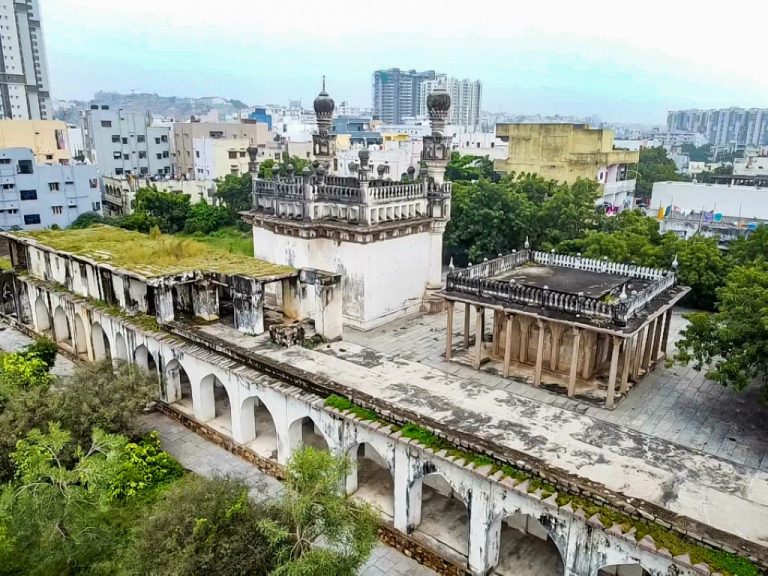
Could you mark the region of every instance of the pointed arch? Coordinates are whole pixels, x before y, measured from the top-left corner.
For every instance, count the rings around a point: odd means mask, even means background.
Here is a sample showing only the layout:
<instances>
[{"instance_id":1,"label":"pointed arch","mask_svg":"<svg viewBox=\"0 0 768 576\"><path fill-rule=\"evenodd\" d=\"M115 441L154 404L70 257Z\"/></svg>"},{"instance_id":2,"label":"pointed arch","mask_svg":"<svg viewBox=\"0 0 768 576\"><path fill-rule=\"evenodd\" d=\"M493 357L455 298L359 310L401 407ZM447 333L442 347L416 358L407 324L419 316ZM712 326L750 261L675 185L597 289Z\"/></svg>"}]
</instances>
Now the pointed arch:
<instances>
[{"instance_id":1,"label":"pointed arch","mask_svg":"<svg viewBox=\"0 0 768 576\"><path fill-rule=\"evenodd\" d=\"M51 330L51 319L48 307L42 295L38 295L35 302L35 308L36 330L42 334L48 334Z\"/></svg>"},{"instance_id":2,"label":"pointed arch","mask_svg":"<svg viewBox=\"0 0 768 576\"><path fill-rule=\"evenodd\" d=\"M329 450L331 445L322 430L310 416L297 419L289 426L289 447L290 453L303 446L310 446L320 450Z\"/></svg>"},{"instance_id":3,"label":"pointed arch","mask_svg":"<svg viewBox=\"0 0 768 576\"><path fill-rule=\"evenodd\" d=\"M139 366L143 368L152 374L158 374L158 367L154 357L145 345L141 344L134 351L133 358L134 356L134 362Z\"/></svg>"},{"instance_id":4,"label":"pointed arch","mask_svg":"<svg viewBox=\"0 0 768 576\"><path fill-rule=\"evenodd\" d=\"M112 358L111 346L108 338L102 328L101 324L98 322L94 322L91 327L91 344L95 361L100 361Z\"/></svg>"},{"instance_id":5,"label":"pointed arch","mask_svg":"<svg viewBox=\"0 0 768 576\"><path fill-rule=\"evenodd\" d=\"M376 506L384 513L390 517L394 517L394 480L392 472L383 455L370 443L364 442L352 447L349 451L350 459L356 464L351 471L347 483L347 493Z\"/></svg>"},{"instance_id":6,"label":"pointed arch","mask_svg":"<svg viewBox=\"0 0 768 576\"><path fill-rule=\"evenodd\" d=\"M71 344L71 336L69 324L69 321L63 308L60 305L55 308L53 320L53 328L56 341L60 343Z\"/></svg>"},{"instance_id":7,"label":"pointed arch","mask_svg":"<svg viewBox=\"0 0 768 576\"><path fill-rule=\"evenodd\" d=\"M527 514L514 514L502 519L499 534L499 560L493 572L501 576L517 576L524 575L547 576L564 576L564 565L561 552L547 529L535 518Z\"/></svg>"},{"instance_id":8,"label":"pointed arch","mask_svg":"<svg viewBox=\"0 0 768 576\"><path fill-rule=\"evenodd\" d=\"M199 385L199 404L194 406L195 412L195 417L202 422L208 422L215 427L219 428L229 434L232 432L232 404L229 396L229 392L222 381L214 374L208 374L201 379Z\"/></svg>"},{"instance_id":9,"label":"pointed arch","mask_svg":"<svg viewBox=\"0 0 768 576\"><path fill-rule=\"evenodd\" d=\"M76 313L74 316L74 346L75 352L80 358L85 357L87 360L87 339L84 324L81 315Z\"/></svg>"},{"instance_id":10,"label":"pointed arch","mask_svg":"<svg viewBox=\"0 0 768 576\"><path fill-rule=\"evenodd\" d=\"M622 565L614 565L603 567L598 570L598 576L651 576L650 572L645 569L639 564L624 564Z\"/></svg>"},{"instance_id":11,"label":"pointed arch","mask_svg":"<svg viewBox=\"0 0 768 576\"><path fill-rule=\"evenodd\" d=\"M421 491L421 519L417 526L421 533L437 540L441 544L450 548L455 552L468 558L470 521L468 507L463 497L455 491L444 475L438 472L433 472L418 479L414 482L415 492Z\"/></svg>"},{"instance_id":12,"label":"pointed arch","mask_svg":"<svg viewBox=\"0 0 768 576\"><path fill-rule=\"evenodd\" d=\"M256 396L251 396L243 401L241 408L240 422L241 426L240 438L242 442L259 455L263 457L277 461L278 449L278 443L277 430L273 415L263 401Z\"/></svg>"},{"instance_id":13,"label":"pointed arch","mask_svg":"<svg viewBox=\"0 0 768 576\"><path fill-rule=\"evenodd\" d=\"M188 373L181 363L176 358L172 358L165 366L163 382L164 382L164 400L168 403L174 403L178 404L189 412L193 412L193 404L192 385Z\"/></svg>"},{"instance_id":14,"label":"pointed arch","mask_svg":"<svg viewBox=\"0 0 768 576\"><path fill-rule=\"evenodd\" d=\"M125 338L122 334L118 332L115 337L115 358L119 360L129 360Z\"/></svg>"}]
</instances>

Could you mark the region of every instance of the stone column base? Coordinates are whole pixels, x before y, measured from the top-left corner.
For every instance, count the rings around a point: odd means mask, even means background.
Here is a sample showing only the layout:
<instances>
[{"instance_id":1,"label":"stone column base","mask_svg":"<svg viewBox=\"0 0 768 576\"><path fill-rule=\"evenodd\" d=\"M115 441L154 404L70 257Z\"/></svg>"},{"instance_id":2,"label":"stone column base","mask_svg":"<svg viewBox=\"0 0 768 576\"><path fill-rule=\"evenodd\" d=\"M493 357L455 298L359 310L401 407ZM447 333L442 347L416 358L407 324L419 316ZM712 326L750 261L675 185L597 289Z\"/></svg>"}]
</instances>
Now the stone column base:
<instances>
[{"instance_id":1,"label":"stone column base","mask_svg":"<svg viewBox=\"0 0 768 576\"><path fill-rule=\"evenodd\" d=\"M423 299L421 308L422 312L429 315L441 313L447 309L447 304L445 299L437 295L440 289L427 289Z\"/></svg>"}]
</instances>

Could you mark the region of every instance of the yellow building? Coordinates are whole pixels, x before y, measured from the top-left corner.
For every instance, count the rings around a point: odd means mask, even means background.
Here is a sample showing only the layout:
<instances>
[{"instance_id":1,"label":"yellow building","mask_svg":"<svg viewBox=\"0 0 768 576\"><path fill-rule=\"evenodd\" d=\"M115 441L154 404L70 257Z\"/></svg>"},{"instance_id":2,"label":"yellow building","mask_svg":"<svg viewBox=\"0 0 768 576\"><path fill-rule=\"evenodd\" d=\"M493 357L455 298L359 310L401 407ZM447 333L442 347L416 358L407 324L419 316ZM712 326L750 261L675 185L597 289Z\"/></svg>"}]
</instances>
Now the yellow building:
<instances>
[{"instance_id":1,"label":"yellow building","mask_svg":"<svg viewBox=\"0 0 768 576\"><path fill-rule=\"evenodd\" d=\"M639 151L613 150L614 134L611 129L593 129L581 124L496 124L496 136L509 144L507 159L496 160L494 166L496 171L507 173L511 172L520 173L525 172L536 173L545 178L572 183L580 177L598 181L603 185L627 181L628 165L635 164L639 161Z\"/></svg>"},{"instance_id":2,"label":"yellow building","mask_svg":"<svg viewBox=\"0 0 768 576\"><path fill-rule=\"evenodd\" d=\"M38 163L46 164L67 162L72 158L67 143L67 128L65 122L50 120L13 120L5 119L0 121L0 148L6 148L17 147L28 148L32 150Z\"/></svg>"}]
</instances>

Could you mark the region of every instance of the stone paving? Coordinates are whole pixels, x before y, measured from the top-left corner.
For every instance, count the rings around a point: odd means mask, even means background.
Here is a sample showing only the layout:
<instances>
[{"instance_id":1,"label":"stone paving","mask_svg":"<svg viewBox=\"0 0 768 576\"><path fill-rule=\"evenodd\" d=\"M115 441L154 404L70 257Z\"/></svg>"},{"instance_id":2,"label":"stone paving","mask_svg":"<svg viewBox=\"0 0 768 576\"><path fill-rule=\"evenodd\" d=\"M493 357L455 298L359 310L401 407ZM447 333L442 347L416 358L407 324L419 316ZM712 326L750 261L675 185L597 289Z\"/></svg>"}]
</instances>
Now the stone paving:
<instances>
[{"instance_id":1,"label":"stone paving","mask_svg":"<svg viewBox=\"0 0 768 576\"><path fill-rule=\"evenodd\" d=\"M145 415L146 428L158 430L163 448L193 472L204 476L225 475L242 478L250 487L250 495L259 502L276 497L280 489L280 482L224 449L189 430L182 425L159 413ZM360 576L435 576L435 573L395 549L380 543L375 548L369 560L360 572Z\"/></svg>"},{"instance_id":2,"label":"stone paving","mask_svg":"<svg viewBox=\"0 0 768 576\"><path fill-rule=\"evenodd\" d=\"M613 411L508 378L444 360L446 315L442 313L401 320L365 333L345 328L344 340L382 352L427 365L491 388L502 388L517 395L590 416L596 419L616 424L757 469L768 470L768 407L758 403L756 388L739 393L709 381L691 367L679 366L658 369L631 390ZM463 306L456 306L454 321L454 344L461 342L463 326ZM671 334L677 333L686 324L681 315L689 310L675 308ZM670 337L670 355L673 350Z\"/></svg>"}]
</instances>

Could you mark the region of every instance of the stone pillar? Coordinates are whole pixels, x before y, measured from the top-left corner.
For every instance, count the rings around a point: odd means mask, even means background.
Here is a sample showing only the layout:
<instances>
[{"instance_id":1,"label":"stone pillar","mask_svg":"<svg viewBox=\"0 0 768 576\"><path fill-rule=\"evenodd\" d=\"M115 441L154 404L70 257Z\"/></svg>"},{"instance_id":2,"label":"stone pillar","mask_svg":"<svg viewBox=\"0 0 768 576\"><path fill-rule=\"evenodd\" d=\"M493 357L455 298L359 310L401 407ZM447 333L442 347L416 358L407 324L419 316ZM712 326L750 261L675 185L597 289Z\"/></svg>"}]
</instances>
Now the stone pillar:
<instances>
[{"instance_id":1,"label":"stone pillar","mask_svg":"<svg viewBox=\"0 0 768 576\"><path fill-rule=\"evenodd\" d=\"M636 382L640 380L640 373L645 345L645 340L647 332L647 327L638 331L636 338L635 353L633 362L632 375Z\"/></svg>"},{"instance_id":2,"label":"stone pillar","mask_svg":"<svg viewBox=\"0 0 768 576\"><path fill-rule=\"evenodd\" d=\"M483 482L476 480L471 493L469 542L468 561L470 572L477 576L485 576L498 562L501 521L494 519L493 509L491 501L492 496L490 486L487 480Z\"/></svg>"},{"instance_id":3,"label":"stone pillar","mask_svg":"<svg viewBox=\"0 0 768 576\"><path fill-rule=\"evenodd\" d=\"M219 310L218 285L207 281L192 284L192 303L195 316L207 321L213 321L219 319Z\"/></svg>"},{"instance_id":4,"label":"stone pillar","mask_svg":"<svg viewBox=\"0 0 768 576\"><path fill-rule=\"evenodd\" d=\"M622 343L622 338L619 336L612 336L612 345L610 369L608 382L606 402L605 404L608 409L613 409L614 403L615 389L618 371L619 354Z\"/></svg>"},{"instance_id":5,"label":"stone pillar","mask_svg":"<svg viewBox=\"0 0 768 576\"><path fill-rule=\"evenodd\" d=\"M306 287L307 291L314 291L316 298L311 317L314 321L315 325L315 332L325 339L331 341L342 339L343 322L342 301L343 295L340 277L338 282L332 285L320 284L310 285Z\"/></svg>"},{"instance_id":6,"label":"stone pillar","mask_svg":"<svg viewBox=\"0 0 768 576\"><path fill-rule=\"evenodd\" d=\"M157 286L155 289L154 298L155 302L156 318L159 323L169 322L173 322L175 317L173 302L173 292L171 287L163 286Z\"/></svg>"},{"instance_id":7,"label":"stone pillar","mask_svg":"<svg viewBox=\"0 0 768 576\"><path fill-rule=\"evenodd\" d=\"M620 391L622 394L626 394L628 387L629 374L630 370L630 366L633 362L632 351L633 338L627 338L623 340L622 369L620 387Z\"/></svg>"},{"instance_id":8,"label":"stone pillar","mask_svg":"<svg viewBox=\"0 0 768 576\"><path fill-rule=\"evenodd\" d=\"M538 327L537 357L536 359L534 379L534 386L539 387L541 384L543 365L544 343L544 322L540 319L536 319Z\"/></svg>"},{"instance_id":9,"label":"stone pillar","mask_svg":"<svg viewBox=\"0 0 768 576\"><path fill-rule=\"evenodd\" d=\"M553 372L557 372L559 361L559 339L561 331L561 325L550 321L551 331L551 342L549 364L549 369Z\"/></svg>"},{"instance_id":10,"label":"stone pillar","mask_svg":"<svg viewBox=\"0 0 768 576\"><path fill-rule=\"evenodd\" d=\"M577 327L573 327L573 338L568 388L568 397L574 397L578 371L579 366L578 365L579 349L581 337L581 329ZM585 363L586 361L586 353L585 356Z\"/></svg>"},{"instance_id":11,"label":"stone pillar","mask_svg":"<svg viewBox=\"0 0 768 576\"><path fill-rule=\"evenodd\" d=\"M484 319L484 308L481 306L475 306L476 314L476 337L475 348L474 367L479 370L482 360L483 339Z\"/></svg>"},{"instance_id":12,"label":"stone pillar","mask_svg":"<svg viewBox=\"0 0 768 576\"><path fill-rule=\"evenodd\" d=\"M663 314L657 317L657 323L654 338L653 352L652 355L653 362L655 362L661 358L661 351L663 340L663 333L665 329L666 318L666 314Z\"/></svg>"},{"instance_id":13,"label":"stone pillar","mask_svg":"<svg viewBox=\"0 0 768 576\"><path fill-rule=\"evenodd\" d=\"M652 360L653 343L657 319L655 319L646 327L646 338L642 361L641 362L641 368L648 372Z\"/></svg>"},{"instance_id":14,"label":"stone pillar","mask_svg":"<svg viewBox=\"0 0 768 576\"><path fill-rule=\"evenodd\" d=\"M591 368L592 364L597 362L597 355L596 334L593 332L587 331L584 346L584 361L582 365L582 378L586 380L591 377Z\"/></svg>"},{"instance_id":15,"label":"stone pillar","mask_svg":"<svg viewBox=\"0 0 768 576\"><path fill-rule=\"evenodd\" d=\"M358 482L358 476L357 463L358 459L356 450L352 450L346 453L349 459L350 468L345 480L345 494L348 495L354 494L357 490L359 485Z\"/></svg>"},{"instance_id":16,"label":"stone pillar","mask_svg":"<svg viewBox=\"0 0 768 576\"><path fill-rule=\"evenodd\" d=\"M208 389L204 392L200 381L196 382L192 382L192 399L195 419L203 423L207 422L215 418L215 397L213 391ZM189 376L192 377L191 373Z\"/></svg>"},{"instance_id":17,"label":"stone pillar","mask_svg":"<svg viewBox=\"0 0 768 576\"><path fill-rule=\"evenodd\" d=\"M469 349L470 325L470 304L465 303L464 316L464 324L463 341L463 345L464 349Z\"/></svg>"},{"instance_id":18,"label":"stone pillar","mask_svg":"<svg viewBox=\"0 0 768 576\"><path fill-rule=\"evenodd\" d=\"M421 523L422 493L422 483L418 461L413 461L405 445L396 444L395 449L394 472L394 528L408 535Z\"/></svg>"},{"instance_id":19,"label":"stone pillar","mask_svg":"<svg viewBox=\"0 0 768 576\"><path fill-rule=\"evenodd\" d=\"M282 279L281 284L283 315L290 320L301 320L307 316L304 306L305 292L307 288L302 285L298 277Z\"/></svg>"},{"instance_id":20,"label":"stone pillar","mask_svg":"<svg viewBox=\"0 0 768 576\"><path fill-rule=\"evenodd\" d=\"M512 345L512 336L514 315L510 314L506 314L505 318L506 322L505 331L505 343L504 358L503 375L506 379L509 376L511 359Z\"/></svg>"},{"instance_id":21,"label":"stone pillar","mask_svg":"<svg viewBox=\"0 0 768 576\"><path fill-rule=\"evenodd\" d=\"M233 298L234 318L235 327L241 332L251 335L258 335L264 332L263 313L263 285L255 279L239 277L234 277L234 281L232 287Z\"/></svg>"},{"instance_id":22,"label":"stone pillar","mask_svg":"<svg viewBox=\"0 0 768 576\"><path fill-rule=\"evenodd\" d=\"M450 300L446 300L447 310L447 322L446 341L446 345L445 356L446 360L451 360L452 348L452 337L453 323L454 301Z\"/></svg>"},{"instance_id":23,"label":"stone pillar","mask_svg":"<svg viewBox=\"0 0 768 576\"><path fill-rule=\"evenodd\" d=\"M668 342L670 330L670 326L672 315L672 310L671 308L666 311L665 315L665 319L664 328L662 339L661 348L660 352L666 356L667 352Z\"/></svg>"},{"instance_id":24,"label":"stone pillar","mask_svg":"<svg viewBox=\"0 0 768 576\"><path fill-rule=\"evenodd\" d=\"M442 288L442 254L444 222L434 222L429 235L430 247L428 276L426 288L429 290L438 290Z\"/></svg>"}]
</instances>

